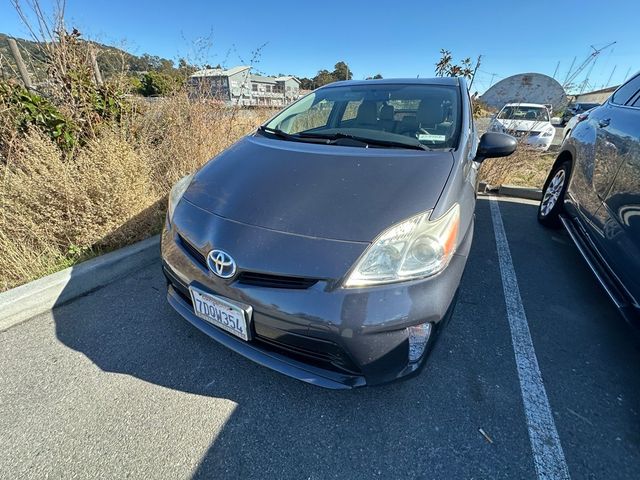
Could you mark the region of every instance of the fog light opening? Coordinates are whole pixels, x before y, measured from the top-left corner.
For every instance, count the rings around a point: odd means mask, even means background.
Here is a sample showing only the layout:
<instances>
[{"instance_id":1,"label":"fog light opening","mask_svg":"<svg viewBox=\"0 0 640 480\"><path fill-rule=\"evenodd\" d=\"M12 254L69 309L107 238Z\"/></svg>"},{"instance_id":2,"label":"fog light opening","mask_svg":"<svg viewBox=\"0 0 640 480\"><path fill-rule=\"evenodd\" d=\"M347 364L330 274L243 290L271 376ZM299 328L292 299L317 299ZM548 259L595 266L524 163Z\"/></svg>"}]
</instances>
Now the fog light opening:
<instances>
[{"instance_id":1,"label":"fog light opening","mask_svg":"<svg viewBox=\"0 0 640 480\"><path fill-rule=\"evenodd\" d=\"M427 322L419 325L408 327L409 351L408 357L410 363L417 362L421 358L424 353L430 337L432 329L432 324Z\"/></svg>"}]
</instances>

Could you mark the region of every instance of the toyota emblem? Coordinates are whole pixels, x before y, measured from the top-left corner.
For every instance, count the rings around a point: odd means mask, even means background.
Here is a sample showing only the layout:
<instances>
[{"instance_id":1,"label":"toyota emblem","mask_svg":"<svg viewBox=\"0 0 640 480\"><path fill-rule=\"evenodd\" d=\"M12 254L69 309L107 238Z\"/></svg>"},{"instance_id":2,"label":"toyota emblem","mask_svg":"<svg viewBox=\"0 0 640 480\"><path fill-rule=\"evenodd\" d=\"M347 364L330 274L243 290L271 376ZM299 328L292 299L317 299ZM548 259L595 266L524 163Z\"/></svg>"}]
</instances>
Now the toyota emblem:
<instances>
[{"instance_id":1,"label":"toyota emblem","mask_svg":"<svg viewBox=\"0 0 640 480\"><path fill-rule=\"evenodd\" d=\"M233 277L236 272L236 263L230 255L222 250L215 249L210 251L207 257L207 264L212 273L221 278L226 279Z\"/></svg>"}]
</instances>

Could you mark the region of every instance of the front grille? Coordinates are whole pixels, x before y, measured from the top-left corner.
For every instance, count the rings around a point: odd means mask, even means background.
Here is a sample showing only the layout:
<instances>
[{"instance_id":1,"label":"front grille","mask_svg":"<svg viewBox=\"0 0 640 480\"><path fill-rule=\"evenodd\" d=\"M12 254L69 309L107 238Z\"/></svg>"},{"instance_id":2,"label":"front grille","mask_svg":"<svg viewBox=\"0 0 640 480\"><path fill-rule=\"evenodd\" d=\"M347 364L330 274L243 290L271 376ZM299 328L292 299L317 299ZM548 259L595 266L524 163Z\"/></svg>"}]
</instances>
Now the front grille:
<instances>
[{"instance_id":1,"label":"front grille","mask_svg":"<svg viewBox=\"0 0 640 480\"><path fill-rule=\"evenodd\" d=\"M286 276L259 273L255 272L242 272L239 276L237 281L242 284L256 286L272 288L293 289L305 289L309 288L318 282L318 280L310 278Z\"/></svg>"},{"instance_id":2,"label":"front grille","mask_svg":"<svg viewBox=\"0 0 640 480\"><path fill-rule=\"evenodd\" d=\"M527 136L532 137L538 136L541 133L537 131L521 130L509 130L506 132L510 135L518 138L527 137Z\"/></svg>"},{"instance_id":3,"label":"front grille","mask_svg":"<svg viewBox=\"0 0 640 480\"><path fill-rule=\"evenodd\" d=\"M317 367L343 373L362 374L348 354L336 343L326 340L287 332L264 324L255 315L252 324L252 329L254 336L250 343L263 350L271 351ZM163 270L168 282L172 285L175 292L189 307L194 309L188 287L181 282L165 264Z\"/></svg>"},{"instance_id":4,"label":"front grille","mask_svg":"<svg viewBox=\"0 0 640 480\"><path fill-rule=\"evenodd\" d=\"M246 285L272 288L289 289L305 289L309 288L318 282L318 279L291 276L277 275L247 271L240 273L237 279L238 283ZM186 239L182 236L178 234L179 243L191 257L205 268L208 268L207 264L206 257L202 252Z\"/></svg>"},{"instance_id":5,"label":"front grille","mask_svg":"<svg viewBox=\"0 0 640 480\"><path fill-rule=\"evenodd\" d=\"M305 337L305 343L312 343L314 348L310 345L305 346L295 345L269 338L256 334L253 342L259 344L261 348L275 352L305 363L329 370L354 374L360 374L360 371L353 362L339 346L332 342Z\"/></svg>"},{"instance_id":6,"label":"front grille","mask_svg":"<svg viewBox=\"0 0 640 480\"><path fill-rule=\"evenodd\" d=\"M203 254L193 245L190 242L180 235L178 235L179 240L180 244L189 254L195 260L203 266L207 268L206 256Z\"/></svg>"}]
</instances>

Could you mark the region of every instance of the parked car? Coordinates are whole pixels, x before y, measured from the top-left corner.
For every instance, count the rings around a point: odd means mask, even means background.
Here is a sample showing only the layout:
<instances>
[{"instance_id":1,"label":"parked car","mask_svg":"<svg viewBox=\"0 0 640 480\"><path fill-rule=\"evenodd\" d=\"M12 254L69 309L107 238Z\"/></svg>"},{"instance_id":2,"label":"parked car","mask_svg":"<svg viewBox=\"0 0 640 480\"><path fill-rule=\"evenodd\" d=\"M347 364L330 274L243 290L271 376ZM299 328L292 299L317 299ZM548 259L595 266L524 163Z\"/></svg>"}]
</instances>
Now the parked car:
<instances>
[{"instance_id":1,"label":"parked car","mask_svg":"<svg viewBox=\"0 0 640 480\"><path fill-rule=\"evenodd\" d=\"M573 104L566 108L562 115L561 120L561 126L566 125L569 120L577 115L584 113L589 110L599 106L601 104L593 102L591 103L582 102L578 102Z\"/></svg>"},{"instance_id":2,"label":"parked car","mask_svg":"<svg viewBox=\"0 0 640 480\"><path fill-rule=\"evenodd\" d=\"M486 158L510 155L516 147L515 138L490 132L477 139L466 82L461 78L355 81L334 83L316 90L285 109L253 133L234 144L195 173L180 180L171 191L161 249L169 303L192 324L222 344L256 362L303 381L329 388L346 388L385 383L418 372L440 327L451 314L473 236L478 163Z\"/></svg>"},{"instance_id":3,"label":"parked car","mask_svg":"<svg viewBox=\"0 0 640 480\"><path fill-rule=\"evenodd\" d=\"M564 226L594 273L624 317L636 326L640 326L640 73L619 88L603 105L595 108L582 116L565 141L545 183L538 213L540 223L551 227Z\"/></svg>"},{"instance_id":4,"label":"parked car","mask_svg":"<svg viewBox=\"0 0 640 480\"><path fill-rule=\"evenodd\" d=\"M555 135L555 128L552 123L548 108L544 105L529 103L508 103L500 111L492 120L489 127L489 131L506 133L520 139L527 145L544 151L548 150L552 142Z\"/></svg>"},{"instance_id":5,"label":"parked car","mask_svg":"<svg viewBox=\"0 0 640 480\"><path fill-rule=\"evenodd\" d=\"M563 141L564 141L576 125L581 121L585 119L588 114L592 109L590 109L574 116L567 122L563 130Z\"/></svg>"}]
</instances>

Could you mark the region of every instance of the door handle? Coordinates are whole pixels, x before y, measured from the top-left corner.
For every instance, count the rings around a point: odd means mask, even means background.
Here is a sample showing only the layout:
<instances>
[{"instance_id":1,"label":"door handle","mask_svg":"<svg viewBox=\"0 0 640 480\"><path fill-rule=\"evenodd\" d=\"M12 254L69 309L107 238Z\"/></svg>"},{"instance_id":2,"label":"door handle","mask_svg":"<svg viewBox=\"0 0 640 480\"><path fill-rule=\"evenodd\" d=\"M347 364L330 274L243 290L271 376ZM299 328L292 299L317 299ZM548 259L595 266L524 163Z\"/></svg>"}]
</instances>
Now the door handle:
<instances>
[{"instance_id":1,"label":"door handle","mask_svg":"<svg viewBox=\"0 0 640 480\"><path fill-rule=\"evenodd\" d=\"M605 118L607 119L600 119L598 123L598 126L602 128L608 127L610 123L611 119L609 118Z\"/></svg>"}]
</instances>

